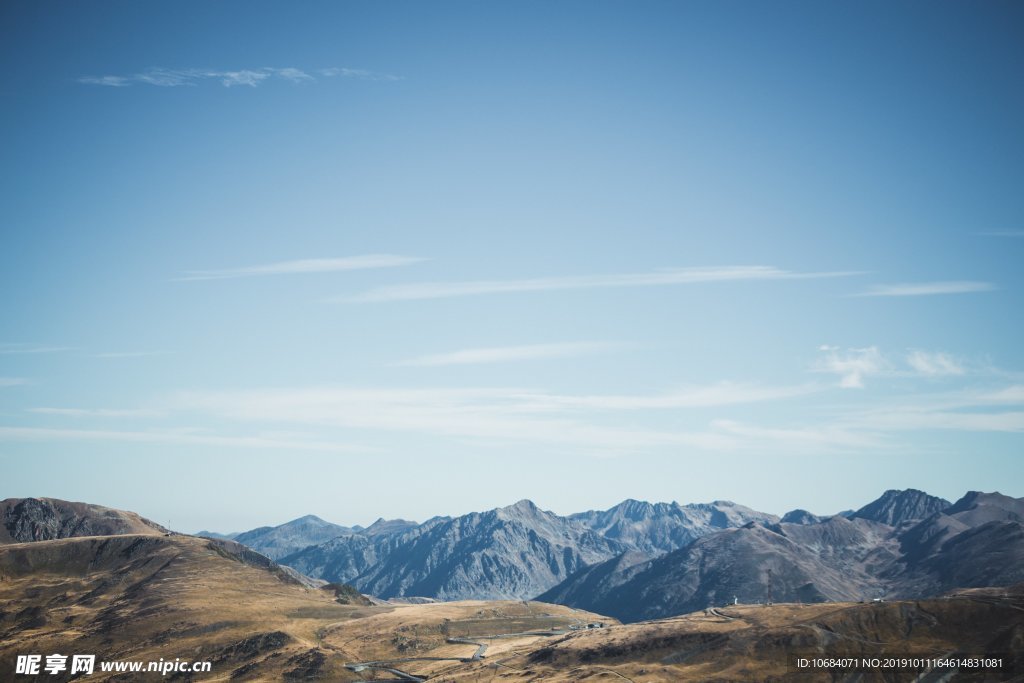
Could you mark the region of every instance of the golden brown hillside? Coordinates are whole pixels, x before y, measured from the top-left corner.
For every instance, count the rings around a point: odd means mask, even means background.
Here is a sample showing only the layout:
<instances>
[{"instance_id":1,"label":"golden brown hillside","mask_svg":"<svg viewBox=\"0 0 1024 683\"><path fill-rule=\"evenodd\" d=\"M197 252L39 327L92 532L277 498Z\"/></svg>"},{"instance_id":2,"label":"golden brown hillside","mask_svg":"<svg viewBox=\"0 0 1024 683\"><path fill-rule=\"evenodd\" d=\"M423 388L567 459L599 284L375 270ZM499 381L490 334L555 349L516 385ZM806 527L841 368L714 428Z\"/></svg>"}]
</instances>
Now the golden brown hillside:
<instances>
[{"instance_id":1,"label":"golden brown hillside","mask_svg":"<svg viewBox=\"0 0 1024 683\"><path fill-rule=\"evenodd\" d=\"M1024 590L973 590L942 599L859 604L831 603L810 605L736 606L669 619L626 625L590 613L538 602L490 601L389 605L362 605L359 596L335 586L318 587L234 543L187 536L122 535L77 538L0 546L0 681L63 681L66 675L12 676L18 654L97 654L99 660L207 660L213 663L210 675L97 673L85 680L305 681L422 680L458 682L659 681L913 681L917 671L832 673L796 669L796 657L995 655L1005 658L1003 670L985 673L937 669L919 681L972 680L1013 681L1024 653Z\"/></svg>"},{"instance_id":2,"label":"golden brown hillside","mask_svg":"<svg viewBox=\"0 0 1024 683\"><path fill-rule=\"evenodd\" d=\"M421 656L464 658L478 649L471 645L446 643L447 638L568 627L597 617L565 607L514 602L474 602L415 605L368 605L336 586L310 587L285 570L236 544L188 536L123 535L66 539L0 546L0 680L8 681L18 654L97 654L97 660L211 660L212 674L194 677L195 681L360 680L365 676L344 668L344 664L378 658ZM183 676L105 674L98 671L86 680L189 680ZM545 639L526 635L495 646L495 652ZM40 675L37 680L60 681L67 677ZM446 668L427 664L427 672ZM13 680L33 680L28 675Z\"/></svg>"}]
</instances>

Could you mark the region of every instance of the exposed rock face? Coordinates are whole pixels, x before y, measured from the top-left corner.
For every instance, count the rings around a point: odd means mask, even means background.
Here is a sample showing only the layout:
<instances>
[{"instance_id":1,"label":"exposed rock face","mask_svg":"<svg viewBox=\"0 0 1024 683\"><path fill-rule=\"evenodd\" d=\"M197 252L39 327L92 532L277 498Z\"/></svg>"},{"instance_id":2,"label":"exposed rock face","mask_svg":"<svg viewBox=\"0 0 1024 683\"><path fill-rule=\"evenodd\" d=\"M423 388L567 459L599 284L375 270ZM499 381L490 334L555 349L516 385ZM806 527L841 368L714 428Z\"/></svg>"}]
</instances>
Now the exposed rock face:
<instances>
[{"instance_id":1,"label":"exposed rock face","mask_svg":"<svg viewBox=\"0 0 1024 683\"><path fill-rule=\"evenodd\" d=\"M768 600L768 572L771 568L773 601L808 601L869 599L883 595L916 597L962 586L1003 585L1024 580L1018 535L1024 516L1024 502L998 494L969 493L955 505L917 490L890 491L854 513L822 517L794 509L782 519L726 501L685 505L628 500L606 511L588 511L565 518L540 510L530 502L456 518L436 517L420 525L400 520L378 522L280 557L281 562L311 577L354 584L362 592L385 598L428 597L438 599L524 599L543 593L539 598L628 619L659 617L732 601L754 602ZM250 531L237 537L241 541L260 535Z\"/></svg>"},{"instance_id":2,"label":"exposed rock face","mask_svg":"<svg viewBox=\"0 0 1024 683\"><path fill-rule=\"evenodd\" d=\"M801 524L816 524L824 520L823 518L813 514L806 510L800 509L795 509L785 514L781 520L782 523Z\"/></svg>"},{"instance_id":3,"label":"exposed rock face","mask_svg":"<svg viewBox=\"0 0 1024 683\"><path fill-rule=\"evenodd\" d=\"M334 524L313 515L308 515L274 527L262 527L235 535L233 540L276 560L309 546L316 545L337 537L351 535L358 532L354 529Z\"/></svg>"},{"instance_id":4,"label":"exposed rock face","mask_svg":"<svg viewBox=\"0 0 1024 683\"><path fill-rule=\"evenodd\" d=\"M935 514L899 534L902 556L906 567L901 585L901 593L907 595L929 595L956 587L1005 586L1024 580L1024 499L1016 499L997 493L970 492L943 512Z\"/></svg>"},{"instance_id":5,"label":"exposed rock face","mask_svg":"<svg viewBox=\"0 0 1024 683\"><path fill-rule=\"evenodd\" d=\"M361 591L380 597L426 596L449 600L470 598L489 599L525 598L543 591L583 567L611 558L627 549L624 545L603 537L580 524L539 509L531 501L521 501L515 505L451 519L438 517L403 533L368 538L364 535L341 538L285 557L281 561L311 576L354 584Z\"/></svg>"},{"instance_id":6,"label":"exposed rock face","mask_svg":"<svg viewBox=\"0 0 1024 683\"><path fill-rule=\"evenodd\" d=\"M379 520L366 529L333 528L349 531L315 545L305 543L311 536L301 536L302 549L283 555L284 543L272 548L267 541L295 523L238 534L235 539L308 575L327 580L350 582L364 592L385 598L420 596L442 599L524 599L551 587L575 571L625 552L639 553L633 558L648 558L686 545L696 539L718 530L740 526L751 521L776 522L777 517L726 501L685 505L628 500L608 510L582 513L566 518L539 510L531 501L522 501L512 506L456 518L436 517L420 525L402 520Z\"/></svg>"},{"instance_id":7,"label":"exposed rock face","mask_svg":"<svg viewBox=\"0 0 1024 683\"><path fill-rule=\"evenodd\" d=\"M970 493L955 504L912 524L909 517L938 504L918 492L889 492L866 508L899 526L855 516L852 520L838 515L817 523L751 523L741 528L712 533L681 549L639 564L622 557L582 571L537 599L588 609L629 621L669 616L732 602L734 596L744 603L767 601L770 569L772 600L782 602L872 599L876 597L920 597L937 595L955 588L1013 585L1024 580L1024 500L995 494Z\"/></svg>"},{"instance_id":8,"label":"exposed rock face","mask_svg":"<svg viewBox=\"0 0 1024 683\"><path fill-rule=\"evenodd\" d=\"M0 543L14 543L42 541L73 537L133 534L162 534L167 531L163 527L132 512L122 511L95 505L44 498L25 498L0 500Z\"/></svg>"},{"instance_id":9,"label":"exposed rock face","mask_svg":"<svg viewBox=\"0 0 1024 683\"><path fill-rule=\"evenodd\" d=\"M598 611L628 621L668 616L739 601L749 603L768 601L768 574L771 570L771 600L790 602L820 602L828 599L856 600L877 595L881 582L866 569L874 562L893 560L899 544L891 537L891 528L874 522L835 517L816 525L751 523L743 527L709 534L684 548L641 564L614 566L618 558L590 571L590 576L575 576L537 599L571 605L593 604L602 606ZM576 583L586 584L586 590L580 590Z\"/></svg>"},{"instance_id":10,"label":"exposed rock face","mask_svg":"<svg viewBox=\"0 0 1024 683\"><path fill-rule=\"evenodd\" d=\"M418 526L416 522L398 519L392 520L387 520L380 518L365 529L360 531L361 534L370 537L383 536L395 534L410 530Z\"/></svg>"},{"instance_id":11,"label":"exposed rock face","mask_svg":"<svg viewBox=\"0 0 1024 683\"><path fill-rule=\"evenodd\" d=\"M741 526L751 521L776 522L779 518L727 501L717 501L706 504L651 503L629 499L605 511L590 511L571 515L570 519L578 521L606 537L627 545L632 549L655 555L680 548L709 533L723 529Z\"/></svg>"},{"instance_id":12,"label":"exposed rock face","mask_svg":"<svg viewBox=\"0 0 1024 683\"><path fill-rule=\"evenodd\" d=\"M948 501L914 489L888 490L878 499L856 511L851 517L867 519L893 526L898 526L906 522L920 520L928 517L935 513L943 511L951 505Z\"/></svg>"}]
</instances>

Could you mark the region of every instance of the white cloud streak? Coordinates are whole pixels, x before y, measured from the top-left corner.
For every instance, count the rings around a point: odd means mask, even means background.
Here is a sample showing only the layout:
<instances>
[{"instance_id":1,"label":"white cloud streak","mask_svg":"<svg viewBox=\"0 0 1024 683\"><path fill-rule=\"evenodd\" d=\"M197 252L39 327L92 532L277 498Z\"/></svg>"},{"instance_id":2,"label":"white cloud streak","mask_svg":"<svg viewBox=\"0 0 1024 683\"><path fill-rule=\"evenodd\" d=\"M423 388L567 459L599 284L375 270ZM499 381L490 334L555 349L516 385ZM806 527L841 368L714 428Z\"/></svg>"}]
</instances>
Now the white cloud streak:
<instances>
[{"instance_id":1,"label":"white cloud streak","mask_svg":"<svg viewBox=\"0 0 1024 683\"><path fill-rule=\"evenodd\" d=\"M558 343L467 349L446 353L421 356L397 362L397 366L421 366L425 367L498 363L544 359L573 357L605 351L620 347L622 345L608 342L566 342Z\"/></svg>"},{"instance_id":2,"label":"white cloud streak","mask_svg":"<svg viewBox=\"0 0 1024 683\"><path fill-rule=\"evenodd\" d=\"M854 271L806 273L793 272L770 266L725 266L669 269L643 273L552 277L512 280L494 280L422 283L377 288L349 297L340 298L335 301L360 302L378 302L431 299L516 292L658 286L720 282L810 279L848 276L858 274Z\"/></svg>"},{"instance_id":3,"label":"white cloud streak","mask_svg":"<svg viewBox=\"0 0 1024 683\"><path fill-rule=\"evenodd\" d=\"M73 350L72 347L41 345L20 343L5 343L0 345L0 355L42 354L63 352Z\"/></svg>"},{"instance_id":4,"label":"white cloud streak","mask_svg":"<svg viewBox=\"0 0 1024 683\"><path fill-rule=\"evenodd\" d=\"M897 409L884 412L876 412L859 418L858 422L865 428L890 431L899 430L948 430L982 432L1024 432L1024 411L983 412L929 411L911 408Z\"/></svg>"},{"instance_id":5,"label":"white cloud streak","mask_svg":"<svg viewBox=\"0 0 1024 683\"><path fill-rule=\"evenodd\" d=\"M165 412L148 409L97 409L42 407L28 409L31 413L78 418L134 418L157 417L166 416Z\"/></svg>"},{"instance_id":6,"label":"white cloud streak","mask_svg":"<svg viewBox=\"0 0 1024 683\"><path fill-rule=\"evenodd\" d=\"M11 377L0 377L0 387L5 387L22 386L30 384L29 380L25 378Z\"/></svg>"},{"instance_id":7,"label":"white cloud streak","mask_svg":"<svg viewBox=\"0 0 1024 683\"><path fill-rule=\"evenodd\" d=\"M835 374L840 376L840 387L847 388L863 388L865 377L878 374L888 369L889 365L877 347L855 348L844 350L831 346L821 346L820 350L826 353L826 357L820 360L815 364L814 369L819 372Z\"/></svg>"},{"instance_id":8,"label":"white cloud streak","mask_svg":"<svg viewBox=\"0 0 1024 683\"><path fill-rule=\"evenodd\" d=\"M229 269L188 271L176 280L181 281L191 281L225 279L260 276L302 274L396 267L422 262L424 258L385 254L371 254L339 258L325 258L296 260Z\"/></svg>"},{"instance_id":9,"label":"white cloud streak","mask_svg":"<svg viewBox=\"0 0 1024 683\"><path fill-rule=\"evenodd\" d=\"M1024 385L1012 385L1007 387L974 395L971 400L982 403L1007 404L1017 404L1024 405Z\"/></svg>"},{"instance_id":10,"label":"white cloud streak","mask_svg":"<svg viewBox=\"0 0 1024 683\"><path fill-rule=\"evenodd\" d=\"M402 77L390 74L374 72L363 69L359 69L336 67L331 67L318 70L319 74L326 77L338 77L362 80L379 81L395 81L402 80Z\"/></svg>"},{"instance_id":11,"label":"white cloud streak","mask_svg":"<svg viewBox=\"0 0 1024 683\"><path fill-rule=\"evenodd\" d=\"M717 434L614 427L551 414L549 407L532 403L535 394L517 389L444 389L384 390L349 388L321 388L181 394L173 404L183 410L197 410L208 415L264 424L276 422L323 425L342 428L415 433L464 439L479 439L485 442L533 442L585 448L608 453L664 446L684 446L719 450L733 447L732 441Z\"/></svg>"},{"instance_id":12,"label":"white cloud streak","mask_svg":"<svg viewBox=\"0 0 1024 683\"><path fill-rule=\"evenodd\" d=\"M937 378L941 377L962 376L968 374L968 368L963 362L944 352L911 349L902 357L892 354L885 354L876 347L840 349L840 347L824 345L818 349L826 355L813 364L812 371L839 375L841 388L864 388L866 378L872 376Z\"/></svg>"},{"instance_id":13,"label":"white cloud streak","mask_svg":"<svg viewBox=\"0 0 1024 683\"><path fill-rule=\"evenodd\" d=\"M907 362L918 374L931 377L958 375L966 374L964 367L948 354L940 352L930 352L918 350L913 350L907 356Z\"/></svg>"},{"instance_id":14,"label":"white cloud streak","mask_svg":"<svg viewBox=\"0 0 1024 683\"><path fill-rule=\"evenodd\" d=\"M133 358L163 355L167 352L159 351L125 351L123 352L108 352L93 354L92 358L104 358L108 359L127 358Z\"/></svg>"},{"instance_id":15,"label":"white cloud streak","mask_svg":"<svg viewBox=\"0 0 1024 683\"><path fill-rule=\"evenodd\" d=\"M276 79L298 84L318 80L307 71L293 67L267 67L233 70L190 68L179 69L158 67L152 67L142 72L126 75L83 76L78 79L78 83L110 87L125 87L142 84L163 87L195 86L205 81L216 81L225 87L244 86L255 87L269 80ZM324 77L337 77L351 79L382 81L400 81L400 77L363 70L338 67L330 67L316 70L318 74Z\"/></svg>"},{"instance_id":16,"label":"white cloud streak","mask_svg":"<svg viewBox=\"0 0 1024 683\"><path fill-rule=\"evenodd\" d=\"M757 446L728 433L705 429L662 429L614 425L606 412L598 416L594 411L677 410L783 399L815 390L809 387L774 388L724 383L708 387L695 387L667 394L622 396L611 395L569 396L512 388L449 389L399 389L387 390L334 387L231 392L195 392L178 395L168 404L172 410L197 411L207 417L235 419L264 425L276 423L311 424L337 428L411 433L495 443L525 442L586 449L599 454L617 454L662 447L683 447L717 451Z\"/></svg>"},{"instance_id":17,"label":"white cloud streak","mask_svg":"<svg viewBox=\"0 0 1024 683\"><path fill-rule=\"evenodd\" d=\"M716 420L711 424L714 429L727 434L744 438L762 445L774 444L777 448L815 452L838 447L845 449L875 449L884 447L884 439L881 435L863 430L853 430L841 425L828 425L812 427L794 427L786 428L753 426L730 420Z\"/></svg>"},{"instance_id":18,"label":"white cloud streak","mask_svg":"<svg viewBox=\"0 0 1024 683\"><path fill-rule=\"evenodd\" d=\"M95 441L210 446L254 449L319 451L332 452L367 452L366 448L343 444L301 439L280 439L272 435L238 436L226 436L169 431L130 431L10 427L0 426L0 441Z\"/></svg>"},{"instance_id":19,"label":"white cloud streak","mask_svg":"<svg viewBox=\"0 0 1024 683\"><path fill-rule=\"evenodd\" d=\"M333 387L181 393L159 403L160 411L63 408L39 408L35 413L84 419L143 417L152 412L183 419L190 415L259 425L259 434L226 436L192 429L125 430L0 427L0 440L105 441L291 450L366 451L350 440L355 432L406 434L488 444L538 444L547 447L582 449L594 455L620 455L667 448L683 452L757 452L788 453L861 452L865 449L891 450L899 444L899 433L911 431L953 431L1018 433L1024 431L1024 385L889 398L866 409L823 405L814 420L755 425L718 416L703 417L693 409L710 410L745 403L777 401L825 390L820 386L769 387L727 382L649 395L564 395L513 388L421 389L376 389ZM628 415L631 411L665 411L669 427L640 426ZM315 440L304 432L313 426L319 435Z\"/></svg>"},{"instance_id":20,"label":"white cloud streak","mask_svg":"<svg viewBox=\"0 0 1024 683\"><path fill-rule=\"evenodd\" d=\"M728 382L721 382L713 385L688 387L661 394L643 395L561 395L541 393L523 394L519 396L532 411L565 411L598 410L611 411L697 409L782 400L802 396L821 391L821 387L813 385L779 386L765 386Z\"/></svg>"},{"instance_id":21,"label":"white cloud streak","mask_svg":"<svg viewBox=\"0 0 1024 683\"><path fill-rule=\"evenodd\" d=\"M992 283L979 281L942 281L938 282L909 283L882 285L876 285L861 293L853 295L859 297L901 297L941 295L985 292L995 290L996 286Z\"/></svg>"}]
</instances>

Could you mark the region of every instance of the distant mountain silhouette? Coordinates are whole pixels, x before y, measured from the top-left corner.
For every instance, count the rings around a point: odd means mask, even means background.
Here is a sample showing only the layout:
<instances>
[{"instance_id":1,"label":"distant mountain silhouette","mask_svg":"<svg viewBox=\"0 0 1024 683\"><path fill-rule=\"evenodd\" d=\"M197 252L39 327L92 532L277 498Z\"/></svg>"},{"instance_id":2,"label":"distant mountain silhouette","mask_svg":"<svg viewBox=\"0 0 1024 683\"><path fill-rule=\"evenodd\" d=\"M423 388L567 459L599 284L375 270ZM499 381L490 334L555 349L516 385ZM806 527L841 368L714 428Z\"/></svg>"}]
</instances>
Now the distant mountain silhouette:
<instances>
[{"instance_id":1,"label":"distant mountain silhouette","mask_svg":"<svg viewBox=\"0 0 1024 683\"><path fill-rule=\"evenodd\" d=\"M234 535L233 540L276 560L303 548L325 542L333 538L358 533L354 529L333 524L313 515L308 515L274 527L263 527Z\"/></svg>"},{"instance_id":2,"label":"distant mountain silhouette","mask_svg":"<svg viewBox=\"0 0 1024 683\"><path fill-rule=\"evenodd\" d=\"M625 544L635 550L657 554L677 549L709 533L723 529L741 526L751 521L775 522L779 519L773 515L759 512L728 501L716 501L706 504L651 503L629 499L605 511L591 511L570 515L569 519L581 522L589 528L609 538Z\"/></svg>"},{"instance_id":3,"label":"distant mountain silhouette","mask_svg":"<svg viewBox=\"0 0 1024 683\"><path fill-rule=\"evenodd\" d=\"M933 596L955 588L1010 585L1024 581L1024 499L971 492L952 505L918 491L890 491L849 518L837 515L815 523L798 514L798 523L750 523L741 528L712 533L683 548L641 563L628 554L582 571L536 598L608 614L627 621L665 617L732 602L734 598L745 603L768 601L771 582L771 600L783 602L811 602L870 599L882 596L903 597ZM917 515L941 508L915 523Z\"/></svg>"},{"instance_id":4,"label":"distant mountain silhouette","mask_svg":"<svg viewBox=\"0 0 1024 683\"><path fill-rule=\"evenodd\" d=\"M382 598L416 596L450 599L475 598L483 599L524 598L542 591L587 565L603 561L626 550L626 546L592 531L579 523L539 509L532 502L525 500L510 506L454 518L435 518L423 524L391 535L373 536L362 534L338 538L282 558L282 562L310 576L353 584L362 591Z\"/></svg>"},{"instance_id":5,"label":"distant mountain silhouette","mask_svg":"<svg viewBox=\"0 0 1024 683\"><path fill-rule=\"evenodd\" d=\"M852 514L850 518L862 518L894 526L899 526L905 522L923 519L950 507L949 501L929 495L925 492L913 489L905 490L888 490L881 497L858 510Z\"/></svg>"}]
</instances>

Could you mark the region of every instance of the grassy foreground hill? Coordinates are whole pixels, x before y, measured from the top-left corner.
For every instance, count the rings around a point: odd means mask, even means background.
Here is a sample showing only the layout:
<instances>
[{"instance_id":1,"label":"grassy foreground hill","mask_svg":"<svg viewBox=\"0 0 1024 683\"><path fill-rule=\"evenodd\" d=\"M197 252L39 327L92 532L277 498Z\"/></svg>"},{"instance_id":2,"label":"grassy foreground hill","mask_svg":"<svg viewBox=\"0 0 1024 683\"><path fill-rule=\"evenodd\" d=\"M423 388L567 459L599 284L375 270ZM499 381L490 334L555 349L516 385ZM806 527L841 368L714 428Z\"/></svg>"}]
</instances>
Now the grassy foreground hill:
<instances>
[{"instance_id":1,"label":"grassy foreground hill","mask_svg":"<svg viewBox=\"0 0 1024 683\"><path fill-rule=\"evenodd\" d=\"M98 661L210 661L210 673L136 673L96 672L84 681L445 681L455 683L487 681L513 683L625 680L640 683L668 681L784 681L915 682L1024 680L1024 587L973 589L938 598L894 602L739 605L628 625L579 609L531 601L486 601L385 603L367 598L348 586L317 582L231 541L172 534L147 525L144 534L115 523L120 535L75 536L0 545L0 681L68 681L71 674L15 675L17 655L96 654ZM917 669L817 670L797 667L797 658L987 656L1001 658L1000 668L985 670L940 665L925 673ZM62 530L80 532L111 516L108 508L70 508L51 500L48 508L30 511L34 529L53 527L42 512L48 511Z\"/></svg>"},{"instance_id":2,"label":"grassy foreground hill","mask_svg":"<svg viewBox=\"0 0 1024 683\"><path fill-rule=\"evenodd\" d=\"M477 602L400 605L372 604L354 592L335 585L319 586L235 543L196 537L128 534L0 545L0 680L70 681L67 675L16 676L13 672L18 654L96 654L98 660L169 660L212 661L212 673L199 675L121 674L95 672L87 681L178 680L227 681L357 681L365 676L344 668L344 664L386 657L450 656L455 660L472 655L475 646L446 643L447 638L566 627L598 617L562 606L501 602ZM529 636L501 644L522 644L546 638Z\"/></svg>"}]
</instances>

